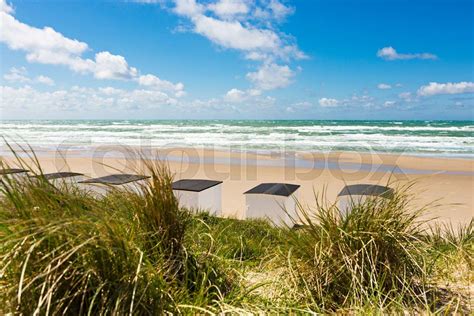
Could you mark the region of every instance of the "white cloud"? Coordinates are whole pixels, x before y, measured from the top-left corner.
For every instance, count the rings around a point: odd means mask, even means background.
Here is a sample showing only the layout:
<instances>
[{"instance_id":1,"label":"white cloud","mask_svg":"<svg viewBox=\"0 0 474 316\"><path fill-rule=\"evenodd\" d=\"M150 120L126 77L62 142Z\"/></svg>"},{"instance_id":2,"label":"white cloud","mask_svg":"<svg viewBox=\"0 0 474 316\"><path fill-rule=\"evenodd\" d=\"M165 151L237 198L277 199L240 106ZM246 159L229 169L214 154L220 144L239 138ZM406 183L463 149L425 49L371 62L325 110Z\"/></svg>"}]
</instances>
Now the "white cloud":
<instances>
[{"instance_id":1,"label":"white cloud","mask_svg":"<svg viewBox=\"0 0 474 316\"><path fill-rule=\"evenodd\" d=\"M177 105L177 100L160 91L139 89L127 90L108 87L102 88L88 88L75 86L66 90L44 91L40 91L28 86L17 88L6 86L2 86L0 90L1 94L2 105L9 105L2 110L9 111L14 111L19 109L39 111L88 111L101 110L105 108L112 110L129 110L158 108L167 105Z\"/></svg>"},{"instance_id":2,"label":"white cloud","mask_svg":"<svg viewBox=\"0 0 474 316\"><path fill-rule=\"evenodd\" d=\"M444 83L430 82L428 85L422 86L418 89L417 94L421 96L430 96L442 94L455 94L474 93L474 82L470 82L448 83Z\"/></svg>"},{"instance_id":3,"label":"white cloud","mask_svg":"<svg viewBox=\"0 0 474 316\"><path fill-rule=\"evenodd\" d=\"M361 95L355 94L350 98L338 99L332 98L328 98L324 97L319 99L319 105L322 107L355 107L353 108L360 107L373 108L376 104L376 99L370 95L364 94Z\"/></svg>"},{"instance_id":4,"label":"white cloud","mask_svg":"<svg viewBox=\"0 0 474 316\"><path fill-rule=\"evenodd\" d=\"M244 0L217 0L210 3L202 1L205 5L194 0L174 0L174 6L173 11L180 16L188 18L192 25L192 31L203 36L215 44L223 48L241 51L246 59L263 62L258 71L247 74L247 78L254 84L257 90L269 90L287 86L294 75L293 71L287 66L277 66L278 60L287 63L291 61L308 58L295 44L293 38L278 31L272 20L280 20L294 12L293 8L287 7L278 0L262 0L258 1ZM267 70L276 70L275 76L271 77Z\"/></svg>"},{"instance_id":5,"label":"white cloud","mask_svg":"<svg viewBox=\"0 0 474 316\"><path fill-rule=\"evenodd\" d=\"M393 61L394 60L399 60L420 59L427 59L436 60L437 56L433 54L429 53L413 53L403 54L399 53L392 47L385 47L383 48L378 50L377 55L379 57L385 60Z\"/></svg>"},{"instance_id":6,"label":"white cloud","mask_svg":"<svg viewBox=\"0 0 474 316\"><path fill-rule=\"evenodd\" d=\"M270 30L245 27L238 21L224 21L202 15L199 15L193 19L195 26L195 32L200 34L206 37L213 42L223 47L246 51L261 50L266 51L277 50L281 46L280 39L274 32Z\"/></svg>"},{"instance_id":7,"label":"white cloud","mask_svg":"<svg viewBox=\"0 0 474 316\"><path fill-rule=\"evenodd\" d=\"M262 92L263 91L256 89L241 90L239 89L234 88L230 90L224 95L223 100L228 102L235 103L240 103L251 100L255 102L263 100L261 96Z\"/></svg>"},{"instance_id":8,"label":"white cloud","mask_svg":"<svg viewBox=\"0 0 474 316\"><path fill-rule=\"evenodd\" d=\"M54 80L46 76L42 75L40 75L33 79L30 78L27 71L25 67L15 68L17 67L11 67L8 73L4 74L3 78L7 81L9 82L20 83L38 83L52 86L53 84L54 86Z\"/></svg>"},{"instance_id":9,"label":"white cloud","mask_svg":"<svg viewBox=\"0 0 474 316\"><path fill-rule=\"evenodd\" d=\"M95 54L95 63L94 76L98 79L130 79L136 77L138 72L136 68L130 67L124 57L118 55L114 55L106 51Z\"/></svg>"},{"instance_id":10,"label":"white cloud","mask_svg":"<svg viewBox=\"0 0 474 316\"><path fill-rule=\"evenodd\" d=\"M143 75L138 78L139 85L145 86L159 90L174 93L176 97L180 97L185 94L184 89L184 84L180 83L175 84L169 81L163 80L151 74L146 74L148 75Z\"/></svg>"},{"instance_id":11,"label":"white cloud","mask_svg":"<svg viewBox=\"0 0 474 316\"><path fill-rule=\"evenodd\" d=\"M4 12L9 14L14 12L12 11L14 11L11 5L6 2L6 0L0 0L0 12Z\"/></svg>"},{"instance_id":12,"label":"white cloud","mask_svg":"<svg viewBox=\"0 0 474 316\"><path fill-rule=\"evenodd\" d=\"M241 102L246 99L247 95L244 91L234 88L227 92L224 98L226 100L232 102Z\"/></svg>"},{"instance_id":13,"label":"white cloud","mask_svg":"<svg viewBox=\"0 0 474 316\"><path fill-rule=\"evenodd\" d=\"M338 99L328 98L320 98L319 101L319 105L323 107L335 107L339 105L340 105L340 101L336 100Z\"/></svg>"},{"instance_id":14,"label":"white cloud","mask_svg":"<svg viewBox=\"0 0 474 316\"><path fill-rule=\"evenodd\" d=\"M72 65L81 54L85 52L88 48L87 44L79 41L70 39L65 37L48 26L42 29L33 27L18 21L12 16L4 12L0 12L1 27L0 38L0 42L5 43L11 50L21 50L27 52L27 60L44 63L57 64L67 64Z\"/></svg>"},{"instance_id":15,"label":"white cloud","mask_svg":"<svg viewBox=\"0 0 474 316\"><path fill-rule=\"evenodd\" d=\"M175 8L174 10L177 14L189 17L194 17L203 13L205 8L200 4L199 4L194 0L174 0L175 4Z\"/></svg>"},{"instance_id":16,"label":"white cloud","mask_svg":"<svg viewBox=\"0 0 474 316\"><path fill-rule=\"evenodd\" d=\"M41 75L35 78L35 80L36 82L47 85L52 86L55 84L54 80L49 77Z\"/></svg>"},{"instance_id":17,"label":"white cloud","mask_svg":"<svg viewBox=\"0 0 474 316\"><path fill-rule=\"evenodd\" d=\"M270 63L272 64L264 64L255 72L249 72L246 76L258 89L265 90L269 90L286 87L290 84L294 76L294 72L286 65L281 66L276 64Z\"/></svg>"},{"instance_id":18,"label":"white cloud","mask_svg":"<svg viewBox=\"0 0 474 316\"><path fill-rule=\"evenodd\" d=\"M28 76L27 71L25 67L15 68L17 67L13 67L11 68L10 68L9 72L4 75L3 77L6 81L13 82L26 83L31 81L29 77Z\"/></svg>"},{"instance_id":19,"label":"white cloud","mask_svg":"<svg viewBox=\"0 0 474 316\"><path fill-rule=\"evenodd\" d=\"M390 107L396 104L396 102L394 101L385 101L384 103L384 107Z\"/></svg>"},{"instance_id":20,"label":"white cloud","mask_svg":"<svg viewBox=\"0 0 474 316\"><path fill-rule=\"evenodd\" d=\"M277 0L272 0L268 1L263 1L263 6L255 8L254 16L260 19L269 20L273 19L279 21L283 20L289 15L294 14L294 8L286 6Z\"/></svg>"},{"instance_id":21,"label":"white cloud","mask_svg":"<svg viewBox=\"0 0 474 316\"><path fill-rule=\"evenodd\" d=\"M138 76L138 71L135 67L131 67L123 56L113 54L107 51L96 52L94 60L81 56L90 50L87 44L78 40L68 38L50 27L38 28L28 25L17 20L10 14L12 10L7 9L4 0L0 0L2 10L0 14L1 29L0 36L0 42L5 43L11 50L20 50L26 52L26 59L30 62L55 65L61 65L66 66L75 72L82 73L89 73L98 79L129 80L135 80ZM182 83L178 83L179 90L175 93L184 94ZM46 83L43 77L40 82Z\"/></svg>"},{"instance_id":22,"label":"white cloud","mask_svg":"<svg viewBox=\"0 0 474 316\"><path fill-rule=\"evenodd\" d=\"M270 63L280 59L287 61L291 59L303 59L308 57L292 42L292 38L275 30L276 29L268 19L268 16L254 14L258 8L263 12L272 12L267 15L277 18L290 14L294 11L275 0L267 0L259 2L255 2L243 0L220 0L207 5L207 7L193 0L175 0L174 12L181 16L189 18L192 23L194 32L205 37L215 44L221 47L241 51L247 59L262 61ZM206 10L211 10L215 15L209 14Z\"/></svg>"},{"instance_id":23,"label":"white cloud","mask_svg":"<svg viewBox=\"0 0 474 316\"><path fill-rule=\"evenodd\" d=\"M411 92L403 92L398 95L399 98L405 100L403 101L411 102L413 100L413 96Z\"/></svg>"},{"instance_id":24,"label":"white cloud","mask_svg":"<svg viewBox=\"0 0 474 316\"><path fill-rule=\"evenodd\" d=\"M242 0L220 0L216 2L209 4L208 8L221 18L227 18L242 14L247 14L249 11L249 7L246 1Z\"/></svg>"},{"instance_id":25,"label":"white cloud","mask_svg":"<svg viewBox=\"0 0 474 316\"><path fill-rule=\"evenodd\" d=\"M392 87L391 85L383 83L381 83L377 85L377 88L383 90L391 89Z\"/></svg>"}]
</instances>

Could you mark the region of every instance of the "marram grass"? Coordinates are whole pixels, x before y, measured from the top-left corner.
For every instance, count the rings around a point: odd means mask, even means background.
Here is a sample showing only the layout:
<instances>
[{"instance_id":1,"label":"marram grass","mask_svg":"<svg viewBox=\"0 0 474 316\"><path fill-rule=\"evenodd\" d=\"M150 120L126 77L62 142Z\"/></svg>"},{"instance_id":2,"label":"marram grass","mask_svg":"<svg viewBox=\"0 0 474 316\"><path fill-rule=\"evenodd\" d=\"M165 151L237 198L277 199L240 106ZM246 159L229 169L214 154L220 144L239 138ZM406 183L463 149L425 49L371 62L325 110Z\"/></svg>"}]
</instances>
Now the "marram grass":
<instances>
[{"instance_id":1,"label":"marram grass","mask_svg":"<svg viewBox=\"0 0 474 316\"><path fill-rule=\"evenodd\" d=\"M466 285L472 284L473 224L457 228L439 226L429 230L426 222L420 222L420 214L427 210L411 207L408 187L398 189L392 200L369 200L342 218L336 205L326 205L324 196L317 197L313 206L299 205L304 225L301 229L276 228L264 221L243 221L217 218L205 213L197 215L181 208L171 190L172 176L165 165L143 160L144 172L151 176L150 182L140 188L140 192L115 191L103 198L94 197L74 186L56 187L41 177L20 182L3 179L0 196L0 313L51 315L101 315L212 314L217 313L248 314L281 313L286 314L341 313L363 314L384 313L468 313L472 307ZM41 166L35 159L34 166L24 165L41 175Z\"/></svg>"}]
</instances>

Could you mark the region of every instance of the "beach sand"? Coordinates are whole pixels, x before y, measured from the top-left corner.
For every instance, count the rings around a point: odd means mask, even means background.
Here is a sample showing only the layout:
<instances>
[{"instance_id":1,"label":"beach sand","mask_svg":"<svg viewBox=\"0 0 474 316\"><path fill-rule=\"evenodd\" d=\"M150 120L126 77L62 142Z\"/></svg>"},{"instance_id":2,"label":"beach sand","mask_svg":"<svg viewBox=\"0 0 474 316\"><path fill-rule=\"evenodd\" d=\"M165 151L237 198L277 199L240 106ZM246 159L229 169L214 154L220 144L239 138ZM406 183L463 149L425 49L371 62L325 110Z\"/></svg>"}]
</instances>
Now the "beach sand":
<instances>
[{"instance_id":1,"label":"beach sand","mask_svg":"<svg viewBox=\"0 0 474 316\"><path fill-rule=\"evenodd\" d=\"M344 152L334 152L329 154L317 153L297 153L288 157L277 154L262 155L254 153L175 148L153 152L153 157L159 156L161 160L165 158L176 179L189 178L223 180L223 215L231 217L244 218L245 206L245 198L243 192L262 182L279 182L300 184L299 199L303 204L314 205L314 194L320 194L325 191L328 202L335 202L338 194L345 184L365 183L370 184L385 184L390 180L393 186L414 182L411 192L415 195L412 204L419 207L433 203L425 216L441 222L449 222L455 225L468 222L474 217L474 161L469 159L423 157L403 155L375 154ZM117 155L118 149L114 149L112 155L110 150L90 155L79 153L69 152L64 156L54 153L43 153L38 157L45 172L66 171L82 172L91 177L120 172L135 172L143 168L138 158ZM14 165L12 157L2 157L9 164Z\"/></svg>"}]
</instances>

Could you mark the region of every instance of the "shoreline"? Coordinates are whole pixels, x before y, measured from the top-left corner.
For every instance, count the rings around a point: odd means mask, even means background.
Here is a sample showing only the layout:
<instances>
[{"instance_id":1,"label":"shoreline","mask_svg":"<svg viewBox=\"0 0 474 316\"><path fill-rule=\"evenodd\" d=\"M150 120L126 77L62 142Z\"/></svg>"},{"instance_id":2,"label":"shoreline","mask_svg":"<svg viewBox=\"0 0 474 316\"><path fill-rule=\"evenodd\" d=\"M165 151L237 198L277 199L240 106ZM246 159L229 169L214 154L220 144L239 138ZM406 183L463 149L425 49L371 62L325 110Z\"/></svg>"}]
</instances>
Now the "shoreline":
<instances>
[{"instance_id":1,"label":"shoreline","mask_svg":"<svg viewBox=\"0 0 474 316\"><path fill-rule=\"evenodd\" d=\"M314 193L326 192L326 197L329 203L337 201L337 195L344 185L361 183L374 184L385 184L390 181L393 186L414 183L413 193L417 199L412 201L417 208L436 201L442 205L432 209L427 216L437 218L437 222L457 224L470 222L474 215L474 199L472 193L474 186L474 160L458 159L426 158L391 155L371 155L363 153L335 152L328 155L320 153L305 154L300 159L316 165L318 169L295 163L279 165L274 162L282 162L281 155L259 155L247 152L241 153L190 148L174 148L152 152L176 158L165 160L176 180L185 178L223 180L222 200L224 216L229 217L243 218L245 210L245 199L242 193L261 183L268 182L292 183L301 185L299 192L299 198L303 204L314 204ZM37 156L45 172L71 171L84 173L88 177L101 176L113 173L136 173L143 169L143 163L137 156L123 157L104 155L87 156L82 152L69 152L64 158L54 152L45 152ZM387 169L373 168L369 170L362 168L344 168L344 163L353 163L357 166L367 163L376 166L393 164L402 170L425 170L420 173L390 173ZM3 156L4 160L11 164L13 157ZM119 150L116 145L108 150ZM328 162L337 163L329 168ZM176 159L185 156L190 159Z\"/></svg>"},{"instance_id":2,"label":"shoreline","mask_svg":"<svg viewBox=\"0 0 474 316\"><path fill-rule=\"evenodd\" d=\"M315 155L332 155L344 153L366 155L393 156L402 156L416 158L449 159L467 160L474 161L474 154L468 155L457 153L448 153L444 152L432 153L425 152L391 151L365 151L344 149L330 150L302 150L290 149L286 150L270 149L266 149L258 150L254 148L243 149L228 147L188 146L159 146L149 145L145 146L124 144L109 143L105 143L97 145L76 143L74 144L50 145L36 144L32 146L35 151L42 152L51 152L72 149L73 151L88 150L94 149L99 150L103 148L117 148L121 147L136 150L143 149L155 151L184 150L194 149L200 151L230 152L231 153L242 154L246 153L261 156L270 156L284 152L287 152L302 156ZM0 156L10 153L6 144L0 144ZM27 147L29 144L21 142L20 146Z\"/></svg>"},{"instance_id":3,"label":"shoreline","mask_svg":"<svg viewBox=\"0 0 474 316\"><path fill-rule=\"evenodd\" d=\"M195 147L153 147L145 148L138 146L127 146L113 144L109 145L84 146L84 148L77 148L75 144L70 147L53 150L33 147L34 154L40 157L57 157L62 155L79 158L89 158L102 157L136 159L138 153L142 153L146 159L180 162L182 158L185 163L253 165L265 167L280 167L322 169L337 169L373 171L418 174L431 174L439 172L451 174L474 176L474 158L435 156L424 156L402 153L389 153L346 151L317 152L297 151L278 151L260 152L252 150L226 150L221 148ZM0 157L12 157L13 153L5 146L0 148ZM31 152L28 148L25 152L17 151L22 157Z\"/></svg>"}]
</instances>

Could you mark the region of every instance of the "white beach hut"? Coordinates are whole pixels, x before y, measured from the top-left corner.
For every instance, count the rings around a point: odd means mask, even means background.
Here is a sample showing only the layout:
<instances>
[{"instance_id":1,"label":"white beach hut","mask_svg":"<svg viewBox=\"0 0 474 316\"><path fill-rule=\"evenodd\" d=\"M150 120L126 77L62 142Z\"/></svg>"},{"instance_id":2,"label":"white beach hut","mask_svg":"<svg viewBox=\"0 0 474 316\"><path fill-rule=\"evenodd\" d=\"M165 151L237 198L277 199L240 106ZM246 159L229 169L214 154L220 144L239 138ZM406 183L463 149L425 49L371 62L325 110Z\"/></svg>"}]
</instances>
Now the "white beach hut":
<instances>
[{"instance_id":1,"label":"white beach hut","mask_svg":"<svg viewBox=\"0 0 474 316\"><path fill-rule=\"evenodd\" d=\"M181 206L195 210L206 210L216 216L220 216L222 213L222 181L195 179L183 179L173 183L172 187L173 191Z\"/></svg>"},{"instance_id":2,"label":"white beach hut","mask_svg":"<svg viewBox=\"0 0 474 316\"><path fill-rule=\"evenodd\" d=\"M146 180L151 177L148 176L131 174L115 174L102 177L94 178L81 181L78 182L79 184L88 190L94 192L99 195L105 195L112 190L117 189L130 190L128 191L140 192L140 186L146 184Z\"/></svg>"},{"instance_id":3,"label":"white beach hut","mask_svg":"<svg viewBox=\"0 0 474 316\"><path fill-rule=\"evenodd\" d=\"M393 189L385 186L366 184L357 184L355 185L349 185L344 187L338 195L339 210L344 217L347 214L356 206L364 203L369 198L392 198L394 193Z\"/></svg>"},{"instance_id":4,"label":"white beach hut","mask_svg":"<svg viewBox=\"0 0 474 316\"><path fill-rule=\"evenodd\" d=\"M265 218L269 220L277 226L293 226L294 222L297 218L297 205L296 201L299 185L282 183L263 183L245 192L246 200L246 218Z\"/></svg>"}]
</instances>

